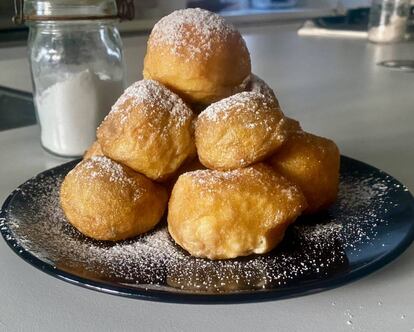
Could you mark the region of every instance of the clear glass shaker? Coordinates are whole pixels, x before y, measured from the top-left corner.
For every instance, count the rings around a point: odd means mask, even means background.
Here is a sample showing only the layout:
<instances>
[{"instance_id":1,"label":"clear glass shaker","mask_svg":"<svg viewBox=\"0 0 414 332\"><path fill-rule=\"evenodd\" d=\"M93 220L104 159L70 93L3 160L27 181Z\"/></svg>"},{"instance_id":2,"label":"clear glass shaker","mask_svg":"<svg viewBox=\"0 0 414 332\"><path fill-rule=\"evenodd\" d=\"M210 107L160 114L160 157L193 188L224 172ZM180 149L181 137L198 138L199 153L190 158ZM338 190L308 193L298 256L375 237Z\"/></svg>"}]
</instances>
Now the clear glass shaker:
<instances>
[{"instance_id":1,"label":"clear glass shaker","mask_svg":"<svg viewBox=\"0 0 414 332\"><path fill-rule=\"evenodd\" d=\"M371 42L380 43L388 43L397 42L403 40L405 36L406 28L410 10L410 4L411 0L373 0L371 6L368 31L368 38Z\"/></svg>"},{"instance_id":2,"label":"clear glass shaker","mask_svg":"<svg viewBox=\"0 0 414 332\"><path fill-rule=\"evenodd\" d=\"M34 92L35 106L41 129L41 143L46 150L56 155L68 157L80 156L95 139L96 129L124 89L125 83L125 68L121 39L115 24L117 20L117 9L115 0L26 0L23 7L24 19L29 28L28 48Z\"/></svg>"}]
</instances>

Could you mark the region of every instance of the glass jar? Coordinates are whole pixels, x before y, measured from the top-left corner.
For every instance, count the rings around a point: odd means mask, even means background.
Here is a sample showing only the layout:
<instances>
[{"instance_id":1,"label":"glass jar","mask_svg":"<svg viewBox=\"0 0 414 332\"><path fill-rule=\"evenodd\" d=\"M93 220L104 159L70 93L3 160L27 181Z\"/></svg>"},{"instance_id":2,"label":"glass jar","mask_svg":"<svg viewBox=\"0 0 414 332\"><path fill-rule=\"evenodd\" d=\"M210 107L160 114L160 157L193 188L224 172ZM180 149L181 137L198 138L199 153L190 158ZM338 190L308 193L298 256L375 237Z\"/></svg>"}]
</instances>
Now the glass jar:
<instances>
[{"instance_id":1,"label":"glass jar","mask_svg":"<svg viewBox=\"0 0 414 332\"><path fill-rule=\"evenodd\" d=\"M116 6L114 1L95 1L79 0L78 4L74 1L51 0L47 1L33 1L25 1L24 10L26 22L29 27L28 49L34 92L35 106L41 129L41 144L47 151L60 156L73 157L82 155L95 138L96 129L124 89L125 83L125 67L123 57L122 42L116 26Z\"/></svg>"},{"instance_id":2,"label":"glass jar","mask_svg":"<svg viewBox=\"0 0 414 332\"><path fill-rule=\"evenodd\" d=\"M410 4L411 0L373 0L371 5L369 22L368 33L368 38L371 42L378 43L388 43L397 42L403 40L405 36L406 28L410 10Z\"/></svg>"}]
</instances>

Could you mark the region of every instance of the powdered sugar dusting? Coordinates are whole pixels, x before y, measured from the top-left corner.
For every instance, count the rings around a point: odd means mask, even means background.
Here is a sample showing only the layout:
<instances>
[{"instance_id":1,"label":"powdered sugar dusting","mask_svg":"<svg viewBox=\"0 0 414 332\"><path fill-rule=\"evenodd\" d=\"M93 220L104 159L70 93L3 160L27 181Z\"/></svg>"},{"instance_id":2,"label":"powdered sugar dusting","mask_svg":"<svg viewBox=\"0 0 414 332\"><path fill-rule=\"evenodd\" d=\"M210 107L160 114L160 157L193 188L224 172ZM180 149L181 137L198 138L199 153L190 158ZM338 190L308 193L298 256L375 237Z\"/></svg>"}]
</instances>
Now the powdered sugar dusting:
<instances>
[{"instance_id":1,"label":"powdered sugar dusting","mask_svg":"<svg viewBox=\"0 0 414 332\"><path fill-rule=\"evenodd\" d=\"M242 92L221 100L212 104L199 114L199 121L223 122L226 121L229 117L248 112L251 115L255 115L252 117L244 117L244 126L248 129L253 129L260 125L263 125L271 131L271 127L267 122L269 118L264 115L267 113L272 116L274 112L279 110L277 106L273 101L268 99L261 93L253 91L254 92Z\"/></svg>"},{"instance_id":2,"label":"powdered sugar dusting","mask_svg":"<svg viewBox=\"0 0 414 332\"><path fill-rule=\"evenodd\" d=\"M134 199L139 199L143 194L145 189L136 182L133 176L127 172L125 167L105 156L94 156L89 159L85 159L72 170L68 174L75 176L77 181L93 181L99 178L107 180L111 182L116 183L124 187L134 188Z\"/></svg>"},{"instance_id":3,"label":"powdered sugar dusting","mask_svg":"<svg viewBox=\"0 0 414 332\"><path fill-rule=\"evenodd\" d=\"M240 182L250 181L249 180L265 191L272 190L272 191L277 190L289 200L295 199L299 194L299 190L294 186L288 186L285 182L281 182L280 178L271 170L268 171L266 166L261 164L254 167L241 168L227 171L222 171L206 169L188 172L182 175L184 177L190 177L195 185L199 185L199 190L209 192L221 191L225 188L237 187L240 188ZM272 184L269 186L270 180Z\"/></svg>"},{"instance_id":4,"label":"powdered sugar dusting","mask_svg":"<svg viewBox=\"0 0 414 332\"><path fill-rule=\"evenodd\" d=\"M156 45L168 45L171 52L176 55L186 57L188 61L195 56L201 54L206 57L214 53L213 46L213 42L220 41L225 45L227 39L238 32L232 25L227 23L223 17L214 13L198 8L191 8L176 11L163 18L155 24L150 36L149 43Z\"/></svg>"},{"instance_id":5,"label":"powdered sugar dusting","mask_svg":"<svg viewBox=\"0 0 414 332\"><path fill-rule=\"evenodd\" d=\"M85 168L91 170L90 175L93 178L100 177L107 174L109 175L109 180L112 182L117 182L128 181L128 178L124 169L120 164L113 161L109 158L105 156L93 156L92 158L85 160L83 164ZM69 174L73 173L75 171L71 171Z\"/></svg>"},{"instance_id":6,"label":"powdered sugar dusting","mask_svg":"<svg viewBox=\"0 0 414 332\"><path fill-rule=\"evenodd\" d=\"M257 92L262 94L267 98L270 100L274 100L277 104L278 106L278 101L273 90L263 80L256 75L255 74L251 74L248 83L246 87L246 91L248 91Z\"/></svg>"},{"instance_id":7,"label":"powdered sugar dusting","mask_svg":"<svg viewBox=\"0 0 414 332\"><path fill-rule=\"evenodd\" d=\"M120 121L122 125L127 119L133 109L139 107L141 112L147 112L149 117L151 117L152 113L163 112L168 112L171 117L175 120L177 127L181 127L193 118L193 114L191 110L180 97L168 89L163 85L153 80L144 80L146 79L136 82L127 88L114 105L107 117L104 121L116 114L121 114L122 116Z\"/></svg>"},{"instance_id":8,"label":"powdered sugar dusting","mask_svg":"<svg viewBox=\"0 0 414 332\"><path fill-rule=\"evenodd\" d=\"M167 288L171 290L178 289L184 292L210 293L279 288L296 284L302 281L314 281L339 275L348 270L348 258L365 253L360 251L366 246L377 245L377 229L387 226L387 214L400 203L391 200L392 193L404 194L405 190L391 178L378 172L360 174L358 170L352 170L342 173L338 201L325 215L302 218L288 230L285 239L279 247L268 255L246 257L232 260L212 261L192 257L176 246L168 233L165 222L152 232L127 241L123 241L115 244L93 241L83 236L68 224L59 205L59 188L64 176L59 169L29 180L16 194L19 198L13 200L7 212L7 218L0 220L0 228L7 239L17 239L16 245L19 251L27 250L43 260L56 267L85 277L118 283L122 287L153 289Z\"/></svg>"}]
</instances>

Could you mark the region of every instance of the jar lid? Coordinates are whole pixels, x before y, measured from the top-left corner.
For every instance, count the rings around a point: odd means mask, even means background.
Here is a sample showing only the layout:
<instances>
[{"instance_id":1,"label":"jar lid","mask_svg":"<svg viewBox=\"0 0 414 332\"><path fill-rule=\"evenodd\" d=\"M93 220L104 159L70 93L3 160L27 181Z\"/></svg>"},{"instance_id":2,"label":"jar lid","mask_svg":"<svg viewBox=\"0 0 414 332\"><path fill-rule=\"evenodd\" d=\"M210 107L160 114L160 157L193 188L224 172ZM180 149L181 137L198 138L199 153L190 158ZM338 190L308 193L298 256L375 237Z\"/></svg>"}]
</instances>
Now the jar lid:
<instances>
[{"instance_id":1,"label":"jar lid","mask_svg":"<svg viewBox=\"0 0 414 332\"><path fill-rule=\"evenodd\" d=\"M118 14L117 4L115 0L24 0L20 0L20 5L19 7L16 2L19 0L15 0L16 13L15 20L20 22L27 21L37 21L72 20L112 19L122 16Z\"/></svg>"}]
</instances>

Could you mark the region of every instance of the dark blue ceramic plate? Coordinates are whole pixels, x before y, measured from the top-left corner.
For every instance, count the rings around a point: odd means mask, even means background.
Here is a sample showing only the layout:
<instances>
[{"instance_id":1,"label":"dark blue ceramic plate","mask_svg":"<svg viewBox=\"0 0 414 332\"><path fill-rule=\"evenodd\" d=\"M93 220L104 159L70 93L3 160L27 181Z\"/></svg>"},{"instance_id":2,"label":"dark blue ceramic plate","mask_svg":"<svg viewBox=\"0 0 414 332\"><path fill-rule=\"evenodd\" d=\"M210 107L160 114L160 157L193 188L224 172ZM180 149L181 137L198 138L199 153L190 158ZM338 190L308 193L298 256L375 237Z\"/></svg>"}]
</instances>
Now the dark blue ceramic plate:
<instances>
[{"instance_id":1,"label":"dark blue ceramic plate","mask_svg":"<svg viewBox=\"0 0 414 332\"><path fill-rule=\"evenodd\" d=\"M211 261L191 257L174 244L167 231L165 219L154 231L134 239L114 244L94 241L83 236L67 223L59 205L59 187L66 173L74 167L78 161L74 161L44 172L24 183L9 196L3 205L0 216L0 227L3 237L16 254L34 266L53 276L83 287L118 295L141 299L189 303L227 303L281 299L313 293L339 286L362 277L377 270L397 257L410 245L414 237L414 199L405 187L390 176L375 168L347 157L342 157L340 192L337 202L325 213L300 219L289 230L282 244L270 254L223 261Z\"/></svg>"}]
</instances>

